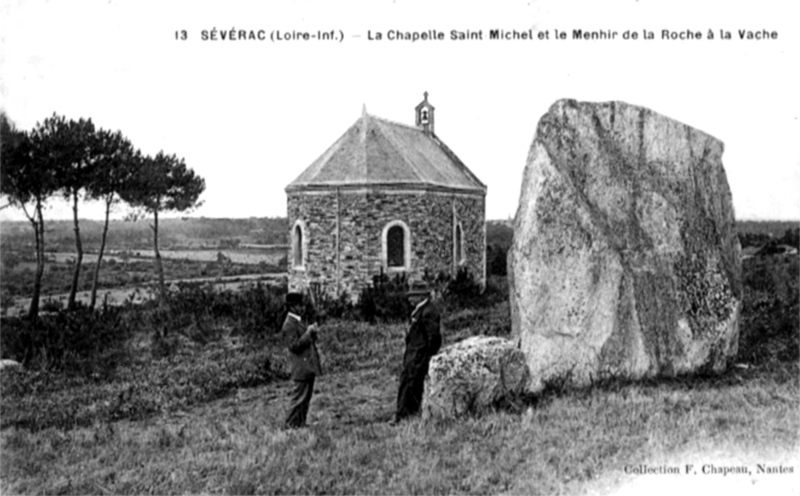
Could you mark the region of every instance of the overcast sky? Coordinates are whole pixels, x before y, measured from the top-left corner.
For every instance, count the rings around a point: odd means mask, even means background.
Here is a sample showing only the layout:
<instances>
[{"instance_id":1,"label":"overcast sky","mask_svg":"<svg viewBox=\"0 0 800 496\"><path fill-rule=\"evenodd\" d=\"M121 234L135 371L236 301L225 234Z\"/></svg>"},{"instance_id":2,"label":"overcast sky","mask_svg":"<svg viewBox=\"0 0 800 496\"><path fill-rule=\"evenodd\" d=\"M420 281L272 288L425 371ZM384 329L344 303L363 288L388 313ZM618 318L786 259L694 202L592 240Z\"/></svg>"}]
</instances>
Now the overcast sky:
<instances>
[{"instance_id":1,"label":"overcast sky","mask_svg":"<svg viewBox=\"0 0 800 496\"><path fill-rule=\"evenodd\" d=\"M645 106L707 132L725 142L724 161L738 219L800 219L800 97L798 25L792 2L770 0L713 2L664 0L454 2L394 1L248 1L228 2L58 1L3 1L0 13L0 105L19 128L28 129L54 112L72 118L89 117L100 127L122 131L143 153L154 154L161 150L184 157L188 165L207 180L203 206L191 215L211 217L285 216L285 188L359 118L363 104L374 115L413 125L414 108L427 90L436 109L436 133L488 187L487 218L500 220L515 215L526 156L539 118L560 97L594 101L619 100ZM337 41L277 41L202 39L202 30L227 30L299 32L335 31ZM555 29L572 33L574 29L618 31L617 40L554 40ZM490 29L549 32L549 40L517 41L487 40ZM388 30L427 32L433 29L445 33L445 41L388 41ZM740 40L739 29L777 31L777 40ZM661 40L662 30L702 32L703 40ZM450 41L450 30L483 31L484 40ZM53 201L46 218L70 218L68 206ZM101 218L101 207L83 206L82 217ZM5 209L0 219L18 219L22 214ZM639 40L622 40L625 30L637 31ZM642 40L643 29L655 32L655 40ZM732 40L720 40L720 30L730 31ZM176 40L177 30L186 30L186 40ZM384 41L368 40L380 31ZM716 39L705 39L711 29Z\"/></svg>"}]
</instances>

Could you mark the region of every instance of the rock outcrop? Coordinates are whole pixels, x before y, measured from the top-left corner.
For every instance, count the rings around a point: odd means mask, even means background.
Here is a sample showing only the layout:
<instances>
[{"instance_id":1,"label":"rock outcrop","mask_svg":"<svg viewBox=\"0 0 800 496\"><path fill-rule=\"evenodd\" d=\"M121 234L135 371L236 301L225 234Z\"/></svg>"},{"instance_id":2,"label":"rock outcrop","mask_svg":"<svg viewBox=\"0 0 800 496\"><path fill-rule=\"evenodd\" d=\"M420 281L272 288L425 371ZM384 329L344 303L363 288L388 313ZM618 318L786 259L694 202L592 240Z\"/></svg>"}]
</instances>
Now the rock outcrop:
<instances>
[{"instance_id":1,"label":"rock outcrop","mask_svg":"<svg viewBox=\"0 0 800 496\"><path fill-rule=\"evenodd\" d=\"M21 369L22 367L21 363L11 359L0 359L0 370Z\"/></svg>"},{"instance_id":2,"label":"rock outcrop","mask_svg":"<svg viewBox=\"0 0 800 496\"><path fill-rule=\"evenodd\" d=\"M429 371L425 384L423 403L423 418L453 418L471 414L479 414L510 402L514 403L526 390L529 380L529 375L525 355L510 341L498 337L476 336L462 341L448 347L431 359Z\"/></svg>"},{"instance_id":3,"label":"rock outcrop","mask_svg":"<svg viewBox=\"0 0 800 496\"><path fill-rule=\"evenodd\" d=\"M513 336L527 357L531 375L530 390L537 391L552 379L583 385L595 379L616 376L635 378L664 374L671 375L703 369L720 371L737 352L742 295L739 241L736 235L731 195L722 163L723 143L705 133L644 108L619 102L595 103L560 100L540 120L528 155L508 263Z\"/></svg>"}]
</instances>

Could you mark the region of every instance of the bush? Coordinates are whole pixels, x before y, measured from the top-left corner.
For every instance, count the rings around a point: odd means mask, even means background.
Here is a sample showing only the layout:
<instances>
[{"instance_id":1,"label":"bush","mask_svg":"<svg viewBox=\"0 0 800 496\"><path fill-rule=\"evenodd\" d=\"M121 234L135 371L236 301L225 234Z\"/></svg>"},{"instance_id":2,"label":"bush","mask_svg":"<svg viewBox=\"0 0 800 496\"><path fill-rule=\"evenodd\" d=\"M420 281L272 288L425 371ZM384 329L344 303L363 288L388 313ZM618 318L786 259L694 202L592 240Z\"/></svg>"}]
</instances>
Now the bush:
<instances>
[{"instance_id":1,"label":"bush","mask_svg":"<svg viewBox=\"0 0 800 496\"><path fill-rule=\"evenodd\" d=\"M796 362L800 356L800 264L797 256L792 257L761 257L746 259L743 264L743 304L738 359L756 365L774 365L780 362Z\"/></svg>"},{"instance_id":2,"label":"bush","mask_svg":"<svg viewBox=\"0 0 800 496\"><path fill-rule=\"evenodd\" d=\"M761 246L770 240L771 236L767 233L761 233L741 232L737 234L742 248L753 247L757 247Z\"/></svg>"},{"instance_id":3,"label":"bush","mask_svg":"<svg viewBox=\"0 0 800 496\"><path fill-rule=\"evenodd\" d=\"M306 306L305 311L306 318L311 322L323 322L329 318L342 319L342 318L351 319L356 317L355 307L346 293L340 293L337 297L333 297L327 292L323 290L322 286L318 283L312 283L309 289L309 298L305 299Z\"/></svg>"},{"instance_id":4,"label":"bush","mask_svg":"<svg viewBox=\"0 0 800 496\"><path fill-rule=\"evenodd\" d=\"M5 315L9 309L13 307L15 303L15 299L10 290L4 287L0 287L0 308L2 311L2 315Z\"/></svg>"},{"instance_id":5,"label":"bush","mask_svg":"<svg viewBox=\"0 0 800 496\"><path fill-rule=\"evenodd\" d=\"M2 323L3 331L0 335L0 346L4 357L11 358L21 362L28 368L77 374L85 376L96 375L106 376L114 372L117 367L128 360L126 342L130 335L130 328L120 307L111 307L95 312L80 304L74 311L61 310L49 315L43 315L33 322L22 318L5 318Z\"/></svg>"},{"instance_id":6,"label":"bush","mask_svg":"<svg viewBox=\"0 0 800 496\"><path fill-rule=\"evenodd\" d=\"M467 308L476 309L487 308L508 299L507 281L505 276L489 276L483 289L466 268L462 268L457 274L456 278L449 281L446 287L444 298L446 307L451 310L455 310Z\"/></svg>"},{"instance_id":7,"label":"bush","mask_svg":"<svg viewBox=\"0 0 800 496\"><path fill-rule=\"evenodd\" d=\"M61 301L49 298L42 302L40 309L40 311L45 312L52 313L59 312L64 310L64 306Z\"/></svg>"},{"instance_id":8,"label":"bush","mask_svg":"<svg viewBox=\"0 0 800 496\"><path fill-rule=\"evenodd\" d=\"M481 285L475 281L474 276L465 266L458 270L456 277L448 282L446 288L446 295L448 299L455 299L462 304L470 304L480 297L482 292Z\"/></svg>"},{"instance_id":9,"label":"bush","mask_svg":"<svg viewBox=\"0 0 800 496\"><path fill-rule=\"evenodd\" d=\"M222 326L217 322L221 319L228 321L232 326L232 334L257 338L279 331L285 312L284 303L285 289L270 287L259 282L254 285L248 285L236 291L228 290L217 291L211 284L179 284L177 292L171 293L168 303L168 311L157 316L156 325L164 334L173 331L178 331L195 341L205 343L219 338Z\"/></svg>"},{"instance_id":10,"label":"bush","mask_svg":"<svg viewBox=\"0 0 800 496\"><path fill-rule=\"evenodd\" d=\"M398 274L392 279L382 272L378 275L374 276L372 285L362 289L356 306L362 319L373 324L378 320L386 322L403 320L407 318L411 309L406 295L410 288L406 276Z\"/></svg>"},{"instance_id":11,"label":"bush","mask_svg":"<svg viewBox=\"0 0 800 496\"><path fill-rule=\"evenodd\" d=\"M503 276L507 275L507 251L509 250L498 245L489 245L487 248L487 271L489 275L494 275Z\"/></svg>"},{"instance_id":12,"label":"bush","mask_svg":"<svg viewBox=\"0 0 800 496\"><path fill-rule=\"evenodd\" d=\"M800 249L800 228L793 228L785 231L781 242L787 245Z\"/></svg>"},{"instance_id":13,"label":"bush","mask_svg":"<svg viewBox=\"0 0 800 496\"><path fill-rule=\"evenodd\" d=\"M248 286L237 292L232 307L236 317L236 333L256 338L274 334L280 331L286 311L284 302L287 289L267 286L259 282L255 285Z\"/></svg>"}]
</instances>

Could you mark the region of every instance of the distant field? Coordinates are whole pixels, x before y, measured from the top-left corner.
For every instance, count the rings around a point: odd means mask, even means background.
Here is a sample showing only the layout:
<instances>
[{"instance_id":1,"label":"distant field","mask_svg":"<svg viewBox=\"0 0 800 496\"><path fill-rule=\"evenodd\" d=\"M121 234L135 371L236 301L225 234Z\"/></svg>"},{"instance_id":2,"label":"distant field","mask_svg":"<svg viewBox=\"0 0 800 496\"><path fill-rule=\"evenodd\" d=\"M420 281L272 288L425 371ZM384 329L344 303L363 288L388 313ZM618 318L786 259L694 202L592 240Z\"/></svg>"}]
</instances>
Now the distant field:
<instances>
[{"instance_id":1,"label":"distant field","mask_svg":"<svg viewBox=\"0 0 800 496\"><path fill-rule=\"evenodd\" d=\"M257 265L263 262L269 264L278 264L281 258L287 255L287 251L284 247L283 249L277 249L268 250L260 249L232 249L190 250L160 250L161 257L178 260L186 260L198 262L218 262L219 253L230 259L231 263L250 265ZM155 255L153 250L134 250L130 255L143 258L154 258ZM115 252L113 256L119 256L120 252ZM74 259L74 254L66 254L72 256Z\"/></svg>"},{"instance_id":2,"label":"distant field","mask_svg":"<svg viewBox=\"0 0 800 496\"><path fill-rule=\"evenodd\" d=\"M186 260L197 262L217 262L220 253L229 259L232 263L248 265L257 265L263 262L269 264L278 264L281 258L287 255L286 248L269 250L241 249L184 250L160 250L161 257L165 259ZM154 250L140 250L122 251L117 250L104 253L103 261L123 262L127 259L136 258L154 258ZM48 261L59 263L74 263L75 257L75 252L52 252L47 254ZM97 253L84 253L83 263L95 263Z\"/></svg>"},{"instance_id":3,"label":"distant field","mask_svg":"<svg viewBox=\"0 0 800 496\"><path fill-rule=\"evenodd\" d=\"M249 274L237 276L206 278L195 278L183 280L172 280L166 281L167 286L173 291L184 283L200 284L209 283L217 290L237 290L246 285L251 285L259 283L274 286L279 286L286 283L286 278L284 274ZM112 289L102 289L98 291L97 300L99 305L120 305L126 302L136 304L142 303L154 298L157 293L155 281L148 284L131 287L123 287ZM18 298L11 302L2 306L2 315L11 317L24 315L30 306L31 298ZM68 299L68 293L46 295L42 300L42 304L55 308L66 308ZM89 304L91 300L91 291L86 290L77 292L76 300L84 304Z\"/></svg>"},{"instance_id":4,"label":"distant field","mask_svg":"<svg viewBox=\"0 0 800 496\"><path fill-rule=\"evenodd\" d=\"M286 242L287 222L284 218L221 219L165 219L160 230L161 249L166 279L173 280L213 278L284 272L288 248ZM135 222L113 221L109 229L108 243L100 276L100 287L104 290L141 287L154 282L156 278L153 261L152 233L147 220ZM35 261L32 230L25 222L2 222L0 241L0 308L10 308L10 299L30 298L32 290ZM43 282L43 297L57 298L69 291L75 256L73 251L72 225L71 221L52 221L47 224L47 261ZM740 235L750 240L742 255L751 255L767 240L781 238L787 230L799 228L799 221L759 221L741 220L736 222ZM85 250L79 291L90 289L103 224L97 221L80 221ZM488 221L486 232L490 266L505 266L505 251L511 243L513 231L506 221Z\"/></svg>"},{"instance_id":5,"label":"distant field","mask_svg":"<svg viewBox=\"0 0 800 496\"><path fill-rule=\"evenodd\" d=\"M286 218L263 218L225 219L197 218L169 218L159 219L159 246L164 249L203 248L229 248L241 244L271 245L287 243L288 227ZM107 249L114 250L148 249L152 247L152 219L141 219L137 221L112 220L109 226L107 240ZM74 227L71 220L46 220L46 247L58 252L74 250ZM33 232L29 223L20 221L3 221L0 225L2 232L0 244L4 250L10 247L34 247ZM86 251L98 251L102 237L103 221L80 219L80 226L83 246Z\"/></svg>"},{"instance_id":6,"label":"distant field","mask_svg":"<svg viewBox=\"0 0 800 496\"><path fill-rule=\"evenodd\" d=\"M251 276L255 277L285 272L286 249L214 249L210 250L161 250L165 276L168 281L197 280ZM104 255L98 284L104 295L110 290L116 290L114 299L124 299L136 288L142 288L157 281L153 250L113 250ZM28 249L10 249L6 247L0 253L2 270L0 280L0 310L13 313L32 293L34 274L36 266L33 253ZM75 254L71 252L48 252L42 284L42 299L62 300L70 289L74 267ZM79 286L79 291L87 292L91 289L97 253L84 253Z\"/></svg>"}]
</instances>

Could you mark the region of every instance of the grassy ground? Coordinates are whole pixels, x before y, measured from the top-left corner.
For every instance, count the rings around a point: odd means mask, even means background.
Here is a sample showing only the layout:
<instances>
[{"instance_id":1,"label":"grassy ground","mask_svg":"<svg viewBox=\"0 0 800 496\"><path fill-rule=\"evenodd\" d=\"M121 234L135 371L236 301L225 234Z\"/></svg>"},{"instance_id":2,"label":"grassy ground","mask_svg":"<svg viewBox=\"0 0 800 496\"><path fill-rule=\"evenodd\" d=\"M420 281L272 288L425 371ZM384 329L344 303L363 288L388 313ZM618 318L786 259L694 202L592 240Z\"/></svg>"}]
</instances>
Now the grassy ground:
<instances>
[{"instance_id":1,"label":"grassy ground","mask_svg":"<svg viewBox=\"0 0 800 496\"><path fill-rule=\"evenodd\" d=\"M317 386L308 429L290 432L280 429L288 387L286 381L271 387L250 389L190 411L138 422L117 422L63 432L49 429L35 434L14 428L3 432L3 493L87 494L91 493L132 494L211 493L242 494L373 494L492 493L557 494L596 490L598 482L613 487L629 480L624 468L629 465L672 463L680 467L689 462L684 453L704 453L703 463L718 463L718 452L762 463L774 460L797 470L797 459L780 457L797 449L798 391L796 368L726 376L722 379L621 386L551 397L521 414L500 412L478 419L431 425L416 420L395 428L390 425L396 380L386 369L365 369L353 372L338 372L322 377Z\"/></svg>"},{"instance_id":2,"label":"grassy ground","mask_svg":"<svg viewBox=\"0 0 800 496\"><path fill-rule=\"evenodd\" d=\"M402 324L372 326L348 321L328 321L320 345L326 373L318 379L307 430L287 431L281 428L290 382L282 379L255 387L235 389L221 399L165 411L139 420L101 421L71 429L48 428L36 431L12 426L2 430L2 494L98 494L435 494L587 494L620 491L634 494L671 489L692 493L702 488L732 493L787 493L799 484L800 383L797 359L797 260L747 266L741 359L723 375L686 377L639 382L610 382L587 390L550 390L518 412L501 411L482 417L442 423L411 422L391 427L404 328ZM451 311L445 323L447 344L477 333L502 334L508 331L507 303L499 303L489 308ZM677 468L682 474L637 476L628 472L641 466ZM702 473L744 464L750 474ZM759 466L788 469L793 473L759 474ZM697 474L684 474L686 464L692 464Z\"/></svg>"}]
</instances>

